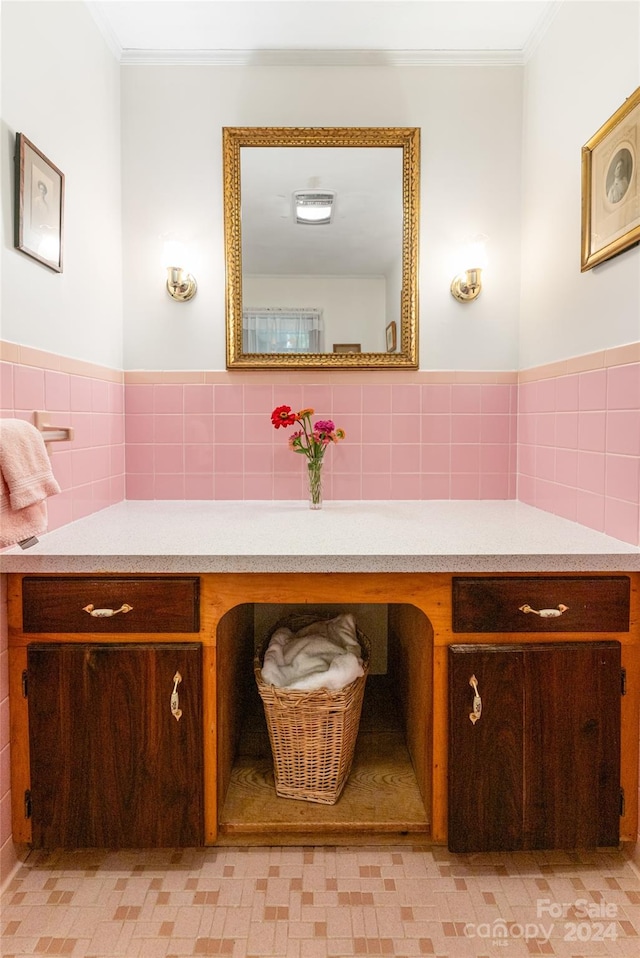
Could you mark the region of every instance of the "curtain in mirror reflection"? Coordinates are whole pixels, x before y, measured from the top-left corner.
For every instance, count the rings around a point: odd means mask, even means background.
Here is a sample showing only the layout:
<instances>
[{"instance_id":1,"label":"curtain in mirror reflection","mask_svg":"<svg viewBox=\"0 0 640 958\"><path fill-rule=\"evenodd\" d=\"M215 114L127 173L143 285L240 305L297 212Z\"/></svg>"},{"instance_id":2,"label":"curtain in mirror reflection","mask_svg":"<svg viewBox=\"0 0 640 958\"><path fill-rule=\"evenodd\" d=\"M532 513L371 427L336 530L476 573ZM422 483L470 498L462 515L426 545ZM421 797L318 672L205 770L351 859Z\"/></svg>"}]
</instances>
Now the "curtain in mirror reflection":
<instances>
[{"instance_id":1,"label":"curtain in mirror reflection","mask_svg":"<svg viewBox=\"0 0 640 958\"><path fill-rule=\"evenodd\" d=\"M243 310L243 352L248 353L324 353L324 321L321 309L255 308Z\"/></svg>"}]
</instances>

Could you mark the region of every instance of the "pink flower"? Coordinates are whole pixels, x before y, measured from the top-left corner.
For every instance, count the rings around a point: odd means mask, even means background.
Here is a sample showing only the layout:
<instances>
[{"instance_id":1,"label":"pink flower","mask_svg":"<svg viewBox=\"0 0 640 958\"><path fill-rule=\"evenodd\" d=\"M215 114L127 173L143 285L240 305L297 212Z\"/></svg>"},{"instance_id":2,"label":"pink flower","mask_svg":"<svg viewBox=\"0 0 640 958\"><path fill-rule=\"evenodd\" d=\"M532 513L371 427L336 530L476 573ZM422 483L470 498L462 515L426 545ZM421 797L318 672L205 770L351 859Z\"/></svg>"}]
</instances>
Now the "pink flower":
<instances>
[{"instance_id":1,"label":"pink flower","mask_svg":"<svg viewBox=\"0 0 640 958\"><path fill-rule=\"evenodd\" d=\"M321 420L316 422L314 427L317 432L322 433L331 433L335 430L335 425L333 421L329 420Z\"/></svg>"}]
</instances>

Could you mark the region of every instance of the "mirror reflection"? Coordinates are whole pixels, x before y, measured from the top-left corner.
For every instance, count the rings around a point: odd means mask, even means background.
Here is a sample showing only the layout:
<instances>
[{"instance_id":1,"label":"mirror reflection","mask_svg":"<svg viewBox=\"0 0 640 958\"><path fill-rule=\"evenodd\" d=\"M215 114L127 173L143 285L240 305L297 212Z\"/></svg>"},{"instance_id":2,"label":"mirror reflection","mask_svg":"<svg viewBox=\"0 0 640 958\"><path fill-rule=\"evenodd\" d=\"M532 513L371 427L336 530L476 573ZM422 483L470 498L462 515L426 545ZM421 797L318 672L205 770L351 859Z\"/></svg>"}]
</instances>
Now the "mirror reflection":
<instances>
[{"instance_id":1,"label":"mirror reflection","mask_svg":"<svg viewBox=\"0 0 640 958\"><path fill-rule=\"evenodd\" d=\"M417 366L416 289L418 183L418 133L417 129L360 128L308 129L226 128L223 132L225 185L225 239L227 266L227 366L287 368L337 366Z\"/></svg>"}]
</instances>

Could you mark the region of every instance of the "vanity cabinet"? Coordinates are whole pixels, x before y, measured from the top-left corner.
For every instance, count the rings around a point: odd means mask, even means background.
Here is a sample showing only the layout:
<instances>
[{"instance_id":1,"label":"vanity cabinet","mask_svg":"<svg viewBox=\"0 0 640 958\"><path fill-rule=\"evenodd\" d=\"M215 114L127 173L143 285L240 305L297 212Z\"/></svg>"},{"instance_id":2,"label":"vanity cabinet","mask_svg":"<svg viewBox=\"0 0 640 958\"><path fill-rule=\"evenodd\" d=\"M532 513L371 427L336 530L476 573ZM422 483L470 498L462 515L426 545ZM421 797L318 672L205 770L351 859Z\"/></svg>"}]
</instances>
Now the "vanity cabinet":
<instances>
[{"instance_id":1,"label":"vanity cabinet","mask_svg":"<svg viewBox=\"0 0 640 958\"><path fill-rule=\"evenodd\" d=\"M13 840L37 846L384 843L426 841L462 849L482 836L483 848L568 848L636 840L638 815L638 732L640 705L640 574L453 574L449 572L299 572L176 574L10 574L8 582L9 663ZM265 728L246 736L258 698L253 675L254 646L268 605L277 616L301 604L308 610L359 606L379 623L386 654L386 673L368 676L369 718L363 717L356 747L353 786L334 807L277 798L273 787L271 758L262 752ZM484 707L480 721L470 723L474 692L468 681L475 674ZM170 709L177 671L180 717L177 721ZM620 696L620 669L626 670L627 694ZM620 816L620 786L627 800Z\"/></svg>"},{"instance_id":2,"label":"vanity cabinet","mask_svg":"<svg viewBox=\"0 0 640 958\"><path fill-rule=\"evenodd\" d=\"M36 847L149 847L203 845L204 839L203 714L203 648L200 639L200 581L198 576L37 575L19 578L18 605L9 600L10 620L18 626L18 646L10 649L12 727L26 730L29 745L22 740L13 755L12 801L18 836Z\"/></svg>"},{"instance_id":3,"label":"vanity cabinet","mask_svg":"<svg viewBox=\"0 0 640 958\"><path fill-rule=\"evenodd\" d=\"M202 652L199 643L169 644L33 643L28 646L25 682L28 706L31 783L28 797L33 847L146 847L203 845L202 706Z\"/></svg>"},{"instance_id":4,"label":"vanity cabinet","mask_svg":"<svg viewBox=\"0 0 640 958\"><path fill-rule=\"evenodd\" d=\"M456 645L449 646L449 705L448 848L454 852L465 852L614 846L619 843L620 790L621 645L613 640L546 644Z\"/></svg>"}]
</instances>

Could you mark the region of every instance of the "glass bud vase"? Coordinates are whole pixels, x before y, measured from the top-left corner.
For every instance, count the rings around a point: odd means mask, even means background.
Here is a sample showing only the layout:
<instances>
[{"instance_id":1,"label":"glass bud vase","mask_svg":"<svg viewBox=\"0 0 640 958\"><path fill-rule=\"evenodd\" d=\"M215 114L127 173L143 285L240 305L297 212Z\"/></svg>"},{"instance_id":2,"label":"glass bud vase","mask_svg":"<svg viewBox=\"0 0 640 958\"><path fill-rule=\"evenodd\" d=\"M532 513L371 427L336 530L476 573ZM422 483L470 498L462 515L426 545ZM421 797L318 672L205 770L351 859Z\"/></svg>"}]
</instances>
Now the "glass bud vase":
<instances>
[{"instance_id":1,"label":"glass bud vase","mask_svg":"<svg viewBox=\"0 0 640 958\"><path fill-rule=\"evenodd\" d=\"M322 460L308 460L308 467L309 503L310 508L316 510L322 508Z\"/></svg>"}]
</instances>

